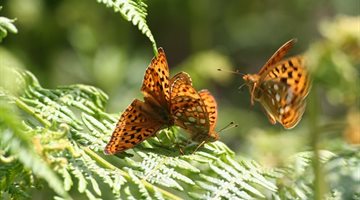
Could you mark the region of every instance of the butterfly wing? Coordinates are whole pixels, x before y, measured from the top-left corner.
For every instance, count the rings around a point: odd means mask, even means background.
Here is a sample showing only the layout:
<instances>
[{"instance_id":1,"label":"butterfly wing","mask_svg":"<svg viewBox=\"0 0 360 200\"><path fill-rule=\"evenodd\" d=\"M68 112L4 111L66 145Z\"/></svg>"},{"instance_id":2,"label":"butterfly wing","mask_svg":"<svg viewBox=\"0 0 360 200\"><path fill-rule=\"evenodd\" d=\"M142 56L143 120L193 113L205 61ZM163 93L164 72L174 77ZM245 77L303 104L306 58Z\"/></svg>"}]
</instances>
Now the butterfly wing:
<instances>
[{"instance_id":1,"label":"butterfly wing","mask_svg":"<svg viewBox=\"0 0 360 200\"><path fill-rule=\"evenodd\" d=\"M175 81L181 81L181 84L192 86L192 80L190 76L190 75L185 72L180 72L175 75L175 76L170 79L170 86L172 86Z\"/></svg>"},{"instance_id":2,"label":"butterfly wing","mask_svg":"<svg viewBox=\"0 0 360 200\"><path fill-rule=\"evenodd\" d=\"M259 101L262 105L266 111L271 123L275 125L276 121L282 124L285 128L290 129L296 126L301 119L305 109L306 104L305 99L295 93L291 86L283 82L268 80L263 83L260 88L262 92Z\"/></svg>"},{"instance_id":3,"label":"butterfly wing","mask_svg":"<svg viewBox=\"0 0 360 200\"><path fill-rule=\"evenodd\" d=\"M219 136L215 131L216 124L217 120L217 104L215 99L211 93L207 90L206 91L205 89L198 92L205 105L209 118L210 129L209 133L211 138L215 141L216 140L218 140Z\"/></svg>"},{"instance_id":4,"label":"butterfly wing","mask_svg":"<svg viewBox=\"0 0 360 200\"><path fill-rule=\"evenodd\" d=\"M165 53L163 49L159 47L157 56L153 58L145 73L141 90L144 96L145 101L150 103L150 104L158 107L162 107L168 109L169 105L170 93L169 94L170 89L169 80L169 70Z\"/></svg>"},{"instance_id":5,"label":"butterfly wing","mask_svg":"<svg viewBox=\"0 0 360 200\"><path fill-rule=\"evenodd\" d=\"M261 69L259 73L257 74L260 76L260 80L262 80L266 77L270 70L271 72L273 68L276 64L282 60L282 59L293 46L296 42L296 39L291 39L279 48L271 57L265 64Z\"/></svg>"},{"instance_id":6,"label":"butterfly wing","mask_svg":"<svg viewBox=\"0 0 360 200\"><path fill-rule=\"evenodd\" d=\"M190 101L198 101L203 107L203 101L202 103L201 98L197 91L192 87L192 81L190 75L185 72L180 72L174 76L170 81L171 85L170 98L172 109L171 108L172 113L183 108L185 106L189 106L188 103Z\"/></svg>"},{"instance_id":7,"label":"butterfly wing","mask_svg":"<svg viewBox=\"0 0 360 200\"><path fill-rule=\"evenodd\" d=\"M158 130L162 128L163 124L152 116L151 110L146 103L139 100L135 99L127 108L123 113L120 118L118 122L110 140L106 146L104 150L104 154L113 154L124 151L135 146L143 141L148 138L154 135Z\"/></svg>"},{"instance_id":8,"label":"butterfly wing","mask_svg":"<svg viewBox=\"0 0 360 200\"><path fill-rule=\"evenodd\" d=\"M267 75L264 81L269 80L283 83L287 85L291 88L293 94L301 99L303 99L307 96L311 86L310 81L309 75L305 67L305 61L303 56L294 56L278 63Z\"/></svg>"},{"instance_id":9,"label":"butterfly wing","mask_svg":"<svg viewBox=\"0 0 360 200\"><path fill-rule=\"evenodd\" d=\"M306 104L305 99L309 92L311 86L309 76L307 71L305 68L305 59L301 56L295 56L280 62L270 71L266 77L263 85L266 95L264 95L263 104L272 104L267 106L272 107L273 102L275 102L276 108L272 109L271 112L275 117L284 127L289 129L294 127L300 121L305 110Z\"/></svg>"},{"instance_id":10,"label":"butterfly wing","mask_svg":"<svg viewBox=\"0 0 360 200\"><path fill-rule=\"evenodd\" d=\"M208 137L210 127L209 116L206 109L204 102L199 94L191 85L191 79L189 75L185 72L181 72L174 76L174 77L171 81L172 81L170 95L171 93L170 105L170 109L173 116L175 120L175 125L179 126L183 128L189 132L192 136L192 140L199 142L202 142L204 137Z\"/></svg>"}]
</instances>

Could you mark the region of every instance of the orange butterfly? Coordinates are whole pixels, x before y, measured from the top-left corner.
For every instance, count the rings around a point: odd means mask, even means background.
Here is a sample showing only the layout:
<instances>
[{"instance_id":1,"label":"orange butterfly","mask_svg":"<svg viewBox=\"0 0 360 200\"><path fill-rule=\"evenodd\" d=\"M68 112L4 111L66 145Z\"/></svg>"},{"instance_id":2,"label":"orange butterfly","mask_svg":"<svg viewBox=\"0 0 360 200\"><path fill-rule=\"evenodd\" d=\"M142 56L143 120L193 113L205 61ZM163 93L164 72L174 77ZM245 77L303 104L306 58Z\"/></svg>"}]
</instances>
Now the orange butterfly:
<instances>
[{"instance_id":1,"label":"orange butterfly","mask_svg":"<svg viewBox=\"0 0 360 200\"><path fill-rule=\"evenodd\" d=\"M294 56L282 61L282 59L294 44L296 40L292 39L279 48L266 63L257 74L247 74L242 77L249 88L251 96L251 103L254 104L254 100L259 101L264 108L269 119L273 125L277 121L282 124L285 128L290 129L296 126L301 119L304 112L306 104L305 99L309 92L310 86L309 75L304 65L305 63L303 56Z\"/></svg>"},{"instance_id":2,"label":"orange butterfly","mask_svg":"<svg viewBox=\"0 0 360 200\"><path fill-rule=\"evenodd\" d=\"M217 105L213 96L206 90L202 90L198 92L192 87L192 81L190 77L187 73L183 72L176 74L173 78L169 79L169 70L165 54L162 48L159 48L157 56L153 58L149 66L146 70L141 90L144 96L144 102L136 99L132 102L122 114L117 124L110 140L104 150L105 154L113 154L124 151L131 148L157 133L161 129L175 125L182 127L191 134L191 140L198 142L216 141L219 137L215 131L215 127L217 118Z\"/></svg>"}]
</instances>

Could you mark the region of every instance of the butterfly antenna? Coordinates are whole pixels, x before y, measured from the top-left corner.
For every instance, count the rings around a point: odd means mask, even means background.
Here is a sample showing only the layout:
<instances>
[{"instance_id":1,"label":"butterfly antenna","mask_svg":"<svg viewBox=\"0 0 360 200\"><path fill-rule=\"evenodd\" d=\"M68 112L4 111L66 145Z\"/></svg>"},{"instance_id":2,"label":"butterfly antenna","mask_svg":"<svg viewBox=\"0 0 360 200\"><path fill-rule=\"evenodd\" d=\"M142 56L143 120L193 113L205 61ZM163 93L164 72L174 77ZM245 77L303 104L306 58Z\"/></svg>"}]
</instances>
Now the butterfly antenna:
<instances>
[{"instance_id":1,"label":"butterfly antenna","mask_svg":"<svg viewBox=\"0 0 360 200\"><path fill-rule=\"evenodd\" d=\"M217 132L219 133L223 131L227 130L231 128L238 127L238 124L235 124L233 121L231 122L223 128L218 131ZM195 149L192 153L193 154L202 146L207 142L205 140L201 142Z\"/></svg>"},{"instance_id":2,"label":"butterfly antenna","mask_svg":"<svg viewBox=\"0 0 360 200\"><path fill-rule=\"evenodd\" d=\"M241 84L238 88L240 90L244 89L242 88L247 84L245 83Z\"/></svg>"},{"instance_id":3,"label":"butterfly antenna","mask_svg":"<svg viewBox=\"0 0 360 200\"><path fill-rule=\"evenodd\" d=\"M243 76L246 74L241 73L237 70L233 71L229 70L224 70L219 68L218 70L217 68L218 71L230 73L239 75Z\"/></svg>"},{"instance_id":4,"label":"butterfly antenna","mask_svg":"<svg viewBox=\"0 0 360 200\"><path fill-rule=\"evenodd\" d=\"M233 121L231 122L224 127L217 132L219 133L229 129L238 127L238 124L235 124Z\"/></svg>"}]
</instances>

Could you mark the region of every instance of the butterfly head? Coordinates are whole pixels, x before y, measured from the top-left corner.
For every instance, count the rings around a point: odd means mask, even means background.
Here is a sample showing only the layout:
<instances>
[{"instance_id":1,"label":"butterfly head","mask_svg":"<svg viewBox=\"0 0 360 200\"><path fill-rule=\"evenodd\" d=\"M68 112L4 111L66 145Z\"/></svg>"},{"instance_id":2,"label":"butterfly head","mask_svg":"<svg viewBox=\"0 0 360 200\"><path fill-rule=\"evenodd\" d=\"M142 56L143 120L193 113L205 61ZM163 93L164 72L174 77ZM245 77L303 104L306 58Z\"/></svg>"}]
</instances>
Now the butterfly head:
<instances>
[{"instance_id":1,"label":"butterfly head","mask_svg":"<svg viewBox=\"0 0 360 200\"><path fill-rule=\"evenodd\" d=\"M254 100L257 100L258 98L258 88L260 85L260 76L257 74L247 74L243 76L243 80L244 80L246 84L249 88L250 93L251 97L251 102L252 106L254 104Z\"/></svg>"},{"instance_id":2,"label":"butterfly head","mask_svg":"<svg viewBox=\"0 0 360 200\"><path fill-rule=\"evenodd\" d=\"M208 139L206 140L209 142L214 142L218 140L219 140L219 134L214 130L210 130Z\"/></svg>"},{"instance_id":3,"label":"butterfly head","mask_svg":"<svg viewBox=\"0 0 360 200\"><path fill-rule=\"evenodd\" d=\"M208 134L202 133L204 134L196 134L192 135L191 140L196 142L200 142L199 143L204 141L209 142L214 142L218 140L219 138L219 137L218 133L214 130L209 130Z\"/></svg>"}]
</instances>

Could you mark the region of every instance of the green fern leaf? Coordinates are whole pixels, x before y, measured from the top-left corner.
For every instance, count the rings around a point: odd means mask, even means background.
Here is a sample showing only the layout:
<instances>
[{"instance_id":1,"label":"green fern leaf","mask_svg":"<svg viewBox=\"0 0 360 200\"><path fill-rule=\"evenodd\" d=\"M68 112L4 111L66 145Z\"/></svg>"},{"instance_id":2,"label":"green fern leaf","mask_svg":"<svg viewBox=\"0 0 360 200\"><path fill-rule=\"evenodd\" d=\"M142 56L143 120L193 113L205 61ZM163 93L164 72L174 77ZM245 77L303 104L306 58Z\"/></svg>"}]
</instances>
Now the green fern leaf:
<instances>
[{"instance_id":1,"label":"green fern leaf","mask_svg":"<svg viewBox=\"0 0 360 200\"><path fill-rule=\"evenodd\" d=\"M357 148L352 149L345 149L341 155L338 155L332 152L324 150L319 151L319 157L322 164L323 172L327 175L329 184L330 185L329 192L325 194L327 199L355 199L360 193L360 191L356 184L359 180L358 172L360 167L360 154ZM312 166L314 153L309 151L310 152L304 152L298 153L291 158L289 166L283 169L282 177L278 179L279 183L279 192L273 195L274 197L284 199L295 199L293 198L306 199L313 198L313 182L314 176ZM283 186L282 182L288 183Z\"/></svg>"},{"instance_id":2,"label":"green fern leaf","mask_svg":"<svg viewBox=\"0 0 360 200\"><path fill-rule=\"evenodd\" d=\"M1 43L2 39L6 37L8 33L8 32L15 33L15 35L18 31L16 27L13 23L15 22L15 20L9 19L5 17L1 17L0 15L0 41ZM0 11L2 8L2 6L0 6Z\"/></svg>"},{"instance_id":3,"label":"green fern leaf","mask_svg":"<svg viewBox=\"0 0 360 200\"><path fill-rule=\"evenodd\" d=\"M176 144L186 144L187 138L176 128L160 131L157 138L151 138L124 153L119 155L120 159L115 156L107 156L103 155L103 149L110 137L117 119L104 111L107 100L107 96L100 90L90 86L82 85L65 86L54 89L48 89L42 88L34 76L28 72L16 69L8 69L18 76L14 80L22 81L24 86L18 94L12 94L4 91L4 99L10 101L15 98L14 104L25 113L22 115L23 125L33 137L37 137L38 155L31 155L47 161L48 166L63 179L63 191L71 191L75 189L89 199L103 198L103 187L109 188L112 193L113 198L142 199L178 199L194 197L205 198L213 197L246 199L251 198L262 198L278 190L269 177L270 171L263 170L258 164L242 159L240 163L235 159L234 154L224 143L218 142L206 144L193 154L196 145L189 145L184 148L185 155L181 155ZM6 134L0 134L1 141L5 141ZM17 148L23 144L17 144ZM57 191L60 196L65 197Z\"/></svg>"},{"instance_id":4,"label":"green fern leaf","mask_svg":"<svg viewBox=\"0 0 360 200\"><path fill-rule=\"evenodd\" d=\"M63 189L63 185L52 169L39 157L29 142L30 141L29 135L25 135L23 130L18 128L22 126L19 123L21 120L17 118L17 116L10 113L15 113L11 106L4 102L0 100L0 131L1 135L0 146L1 149L6 149L6 151L0 151L0 156L3 157L5 152L10 152L10 156L11 155L15 157L26 167L30 168L34 174L40 177L45 179L54 190L60 195L64 197L68 197L67 192ZM5 185L14 184L13 182L9 182L5 181L3 184ZM1 187L1 191L5 191L10 189L9 187L5 188ZM2 159L1 162L3 165L4 159ZM31 132L27 132L27 134L31 134ZM13 180L13 178L9 178L9 180Z\"/></svg>"}]
</instances>

